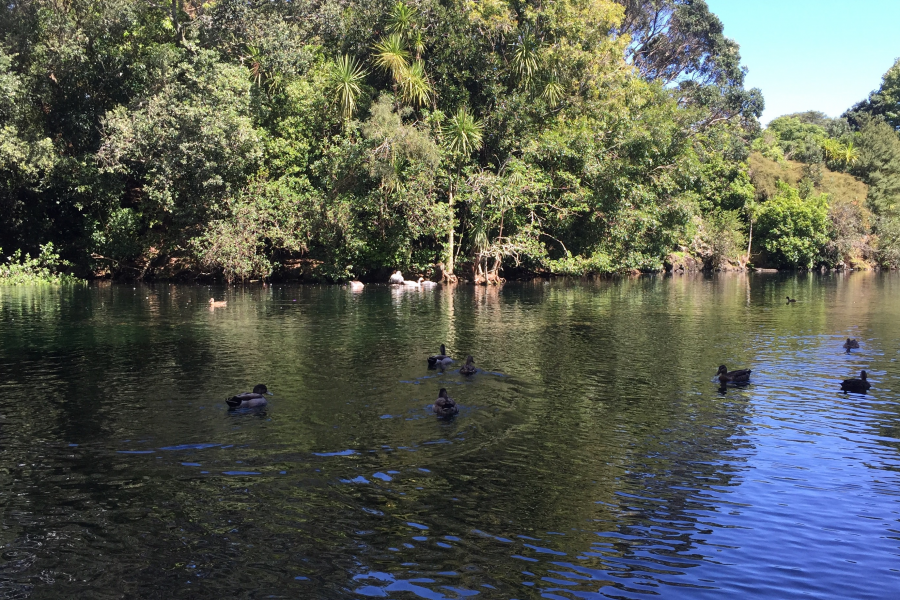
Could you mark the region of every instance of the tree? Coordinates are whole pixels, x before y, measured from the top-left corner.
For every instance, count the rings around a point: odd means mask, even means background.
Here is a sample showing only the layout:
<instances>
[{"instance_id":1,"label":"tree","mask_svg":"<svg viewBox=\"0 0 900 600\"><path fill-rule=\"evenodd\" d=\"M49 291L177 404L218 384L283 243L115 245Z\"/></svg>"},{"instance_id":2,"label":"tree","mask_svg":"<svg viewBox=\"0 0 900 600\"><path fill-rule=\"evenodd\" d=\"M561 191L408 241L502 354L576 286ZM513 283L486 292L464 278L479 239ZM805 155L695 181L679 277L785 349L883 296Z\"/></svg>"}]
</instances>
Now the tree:
<instances>
[{"instance_id":1,"label":"tree","mask_svg":"<svg viewBox=\"0 0 900 600\"><path fill-rule=\"evenodd\" d=\"M461 163L465 161L472 152L481 150L483 139L483 123L472 116L466 107L462 105L449 120L443 131L445 147L450 154L456 166L456 177L458 180ZM454 260L455 224L453 216L454 198L454 184L452 178L448 190L450 217L445 267L447 275L452 277L454 273Z\"/></svg>"},{"instance_id":2,"label":"tree","mask_svg":"<svg viewBox=\"0 0 900 600\"><path fill-rule=\"evenodd\" d=\"M342 115L346 122L350 120L356 107L357 99L361 92L360 86L365 76L366 72L354 58L347 55L341 55L331 64L330 81L333 95L340 106Z\"/></svg>"},{"instance_id":3,"label":"tree","mask_svg":"<svg viewBox=\"0 0 900 600\"><path fill-rule=\"evenodd\" d=\"M900 132L900 59L899 57L883 76L881 86L870 94L868 98L858 103L846 112L844 116L856 127L861 128L865 122L862 118L864 115L881 117L896 130Z\"/></svg>"}]
</instances>

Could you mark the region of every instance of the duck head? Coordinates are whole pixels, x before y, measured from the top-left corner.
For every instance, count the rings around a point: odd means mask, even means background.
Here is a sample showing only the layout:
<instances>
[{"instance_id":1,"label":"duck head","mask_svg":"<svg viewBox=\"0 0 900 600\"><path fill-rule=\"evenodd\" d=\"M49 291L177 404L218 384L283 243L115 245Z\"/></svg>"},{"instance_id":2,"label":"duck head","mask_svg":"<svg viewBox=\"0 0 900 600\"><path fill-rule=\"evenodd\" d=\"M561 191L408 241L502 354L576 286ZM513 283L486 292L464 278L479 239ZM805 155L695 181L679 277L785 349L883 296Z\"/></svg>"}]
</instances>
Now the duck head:
<instances>
[{"instance_id":1,"label":"duck head","mask_svg":"<svg viewBox=\"0 0 900 600\"><path fill-rule=\"evenodd\" d=\"M267 386L264 384L257 384L253 389L253 393L258 394L264 394L273 395L272 393L268 391Z\"/></svg>"},{"instance_id":2,"label":"duck head","mask_svg":"<svg viewBox=\"0 0 900 600\"><path fill-rule=\"evenodd\" d=\"M448 398L448 394L446 389L445 388L441 388L439 392L438 398Z\"/></svg>"},{"instance_id":3,"label":"duck head","mask_svg":"<svg viewBox=\"0 0 900 600\"><path fill-rule=\"evenodd\" d=\"M863 371L861 371L860 379L863 381L866 381L867 379L867 373L864 369Z\"/></svg>"},{"instance_id":4,"label":"duck head","mask_svg":"<svg viewBox=\"0 0 900 600\"><path fill-rule=\"evenodd\" d=\"M446 356L446 351L445 346L446 345L442 344L440 346L440 355L445 356Z\"/></svg>"},{"instance_id":5,"label":"duck head","mask_svg":"<svg viewBox=\"0 0 900 600\"><path fill-rule=\"evenodd\" d=\"M472 355L468 355L466 359L466 365L469 365L474 364L474 359Z\"/></svg>"},{"instance_id":6,"label":"duck head","mask_svg":"<svg viewBox=\"0 0 900 600\"><path fill-rule=\"evenodd\" d=\"M718 368L716 375L720 375L727 374L728 371L726 366L721 364Z\"/></svg>"}]
</instances>

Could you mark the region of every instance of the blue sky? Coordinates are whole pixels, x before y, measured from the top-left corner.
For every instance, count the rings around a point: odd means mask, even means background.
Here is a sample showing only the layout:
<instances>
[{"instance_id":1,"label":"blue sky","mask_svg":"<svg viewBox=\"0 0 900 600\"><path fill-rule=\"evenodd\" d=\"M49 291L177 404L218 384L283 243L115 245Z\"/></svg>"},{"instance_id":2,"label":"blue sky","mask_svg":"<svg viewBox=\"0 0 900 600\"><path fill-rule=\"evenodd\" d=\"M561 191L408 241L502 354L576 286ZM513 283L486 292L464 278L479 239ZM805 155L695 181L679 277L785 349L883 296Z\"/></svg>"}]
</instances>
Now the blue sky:
<instances>
[{"instance_id":1,"label":"blue sky","mask_svg":"<svg viewBox=\"0 0 900 600\"><path fill-rule=\"evenodd\" d=\"M900 55L900 0L706 0L711 9L723 22L725 35L739 43L743 63L749 70L745 86L761 88L767 107L762 118L763 123L783 114L808 110L819 110L831 116L837 116L880 86L881 77Z\"/></svg>"}]
</instances>

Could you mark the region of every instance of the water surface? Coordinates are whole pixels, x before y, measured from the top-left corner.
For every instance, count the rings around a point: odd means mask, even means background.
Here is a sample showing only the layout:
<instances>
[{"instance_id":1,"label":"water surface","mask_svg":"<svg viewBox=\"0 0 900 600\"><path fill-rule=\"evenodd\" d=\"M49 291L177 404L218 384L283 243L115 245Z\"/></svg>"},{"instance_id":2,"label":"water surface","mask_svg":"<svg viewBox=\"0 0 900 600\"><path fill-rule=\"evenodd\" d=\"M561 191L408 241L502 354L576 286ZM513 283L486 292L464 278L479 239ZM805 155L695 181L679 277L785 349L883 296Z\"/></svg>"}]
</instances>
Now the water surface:
<instances>
[{"instance_id":1,"label":"water surface","mask_svg":"<svg viewBox=\"0 0 900 600\"><path fill-rule=\"evenodd\" d=\"M508 284L498 290L460 286L421 293L368 285L360 294L338 286L226 287L100 284L81 288L0 288L0 598L687 598L742 597L887 598L900 590L900 416L899 405L900 275L855 273L847 275L802 275L642 277L609 281ZM481 371L473 377L427 369L426 359L443 341L453 356L473 354ZM275 396L263 410L228 411L223 398L265 382ZM719 391L713 376L720 363L753 369L752 385ZM428 408L442 386L461 404L461 413L450 421L437 420ZM840 393L839 382L867 368L874 387L866 396ZM840 346L847 336L859 338L863 348L847 355ZM226 308L209 310L208 297L229 300Z\"/></svg>"}]
</instances>

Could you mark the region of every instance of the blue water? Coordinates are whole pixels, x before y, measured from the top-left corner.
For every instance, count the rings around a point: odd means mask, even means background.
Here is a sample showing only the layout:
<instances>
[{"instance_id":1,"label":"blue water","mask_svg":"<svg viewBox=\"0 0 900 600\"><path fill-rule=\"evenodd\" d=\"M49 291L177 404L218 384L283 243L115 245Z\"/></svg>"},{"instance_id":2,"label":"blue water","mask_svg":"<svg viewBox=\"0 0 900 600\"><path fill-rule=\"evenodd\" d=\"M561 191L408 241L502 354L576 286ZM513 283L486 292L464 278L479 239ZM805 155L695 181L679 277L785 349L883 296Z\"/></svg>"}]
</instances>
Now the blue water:
<instances>
[{"instance_id":1,"label":"blue water","mask_svg":"<svg viewBox=\"0 0 900 600\"><path fill-rule=\"evenodd\" d=\"M626 278L606 281L508 284L499 289L460 286L424 292L369 285L359 294L338 286L231 287L96 284L83 288L0 288L0 598L652 598L890 598L900 589L900 367L900 275L854 273L845 275L739 275ZM457 374L460 361L443 371L428 370L425 360L442 342L453 356L473 355L481 372L470 378ZM274 394L266 408L229 411L223 399L264 382ZM719 364L754 369L750 385L719 390L712 377ZM442 386L458 401L461 413L451 420L436 419L429 407ZM866 369L874 386L867 395L843 394L839 382ZM859 338L862 347L848 354L840 347L846 337ZM209 310L208 297L228 298L228 308Z\"/></svg>"}]
</instances>

